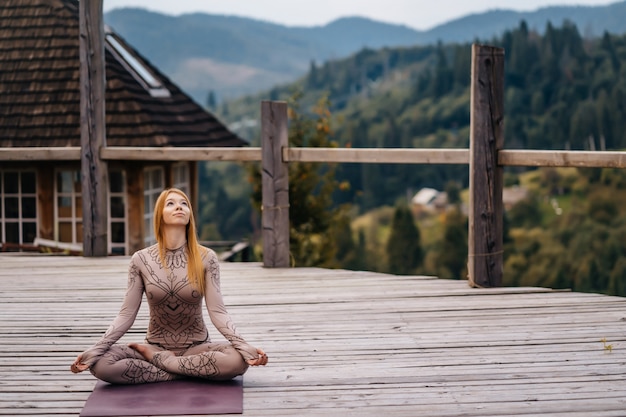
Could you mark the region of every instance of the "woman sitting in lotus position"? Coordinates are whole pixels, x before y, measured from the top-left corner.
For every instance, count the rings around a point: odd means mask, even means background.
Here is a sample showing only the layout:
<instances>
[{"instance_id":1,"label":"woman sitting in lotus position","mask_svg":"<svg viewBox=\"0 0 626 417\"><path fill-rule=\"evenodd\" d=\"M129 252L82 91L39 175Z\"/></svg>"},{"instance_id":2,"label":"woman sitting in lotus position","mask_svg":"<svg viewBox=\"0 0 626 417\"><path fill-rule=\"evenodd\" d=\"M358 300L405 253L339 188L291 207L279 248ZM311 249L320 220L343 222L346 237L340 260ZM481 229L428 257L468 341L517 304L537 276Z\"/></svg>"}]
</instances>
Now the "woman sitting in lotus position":
<instances>
[{"instance_id":1,"label":"woman sitting in lotus position","mask_svg":"<svg viewBox=\"0 0 626 417\"><path fill-rule=\"evenodd\" d=\"M269 360L263 350L249 345L238 333L224 305L220 289L220 273L218 259L215 252L198 244L192 209L188 197L180 190L172 188L163 191L156 202L154 224L157 243L135 253L130 262L127 291L119 313L104 335L95 345L78 355L71 367L72 372L77 373L89 369L97 378L111 383L130 384L165 381L185 377L194 377L217 380L230 379L245 372L249 366L266 365ZM130 329L139 311L144 291L149 304L150 318L145 343L115 344ZM230 343L212 343L201 311L204 297L211 322Z\"/></svg>"}]
</instances>

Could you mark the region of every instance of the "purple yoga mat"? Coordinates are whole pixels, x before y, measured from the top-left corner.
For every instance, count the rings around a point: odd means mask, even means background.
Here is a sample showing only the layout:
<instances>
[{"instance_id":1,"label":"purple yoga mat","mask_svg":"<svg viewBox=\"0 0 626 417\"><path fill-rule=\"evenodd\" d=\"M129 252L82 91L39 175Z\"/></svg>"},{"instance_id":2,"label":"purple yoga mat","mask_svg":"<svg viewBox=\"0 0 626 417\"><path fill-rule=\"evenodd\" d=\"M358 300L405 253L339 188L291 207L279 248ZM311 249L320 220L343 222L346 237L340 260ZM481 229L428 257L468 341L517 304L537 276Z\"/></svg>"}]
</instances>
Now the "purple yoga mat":
<instances>
[{"instance_id":1,"label":"purple yoga mat","mask_svg":"<svg viewBox=\"0 0 626 417\"><path fill-rule=\"evenodd\" d=\"M198 380L177 380L166 382L131 385L114 385L98 381L92 393L88 398L80 415L82 417L139 416L223 414L243 414L243 390L242 377L238 377L232 380L220 382L213 382Z\"/></svg>"}]
</instances>

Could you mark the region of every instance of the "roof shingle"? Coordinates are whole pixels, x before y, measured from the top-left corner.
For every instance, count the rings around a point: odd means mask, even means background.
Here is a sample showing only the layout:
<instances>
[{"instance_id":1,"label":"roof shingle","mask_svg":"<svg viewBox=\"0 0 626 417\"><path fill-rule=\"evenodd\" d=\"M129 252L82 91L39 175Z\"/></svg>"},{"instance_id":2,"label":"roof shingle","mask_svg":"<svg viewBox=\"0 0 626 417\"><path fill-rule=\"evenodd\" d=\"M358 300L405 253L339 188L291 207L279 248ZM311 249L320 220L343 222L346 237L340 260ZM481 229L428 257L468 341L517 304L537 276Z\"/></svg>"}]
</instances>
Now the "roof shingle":
<instances>
[{"instance_id":1,"label":"roof shingle","mask_svg":"<svg viewBox=\"0 0 626 417\"><path fill-rule=\"evenodd\" d=\"M80 146L80 98L79 25L78 2L74 0L2 0L0 6L0 147L61 146ZM242 146L247 144L185 94L163 74L107 27L107 32L128 50L169 92L169 97L153 97L130 67L108 43L105 48L106 72L106 138L108 146Z\"/></svg>"}]
</instances>

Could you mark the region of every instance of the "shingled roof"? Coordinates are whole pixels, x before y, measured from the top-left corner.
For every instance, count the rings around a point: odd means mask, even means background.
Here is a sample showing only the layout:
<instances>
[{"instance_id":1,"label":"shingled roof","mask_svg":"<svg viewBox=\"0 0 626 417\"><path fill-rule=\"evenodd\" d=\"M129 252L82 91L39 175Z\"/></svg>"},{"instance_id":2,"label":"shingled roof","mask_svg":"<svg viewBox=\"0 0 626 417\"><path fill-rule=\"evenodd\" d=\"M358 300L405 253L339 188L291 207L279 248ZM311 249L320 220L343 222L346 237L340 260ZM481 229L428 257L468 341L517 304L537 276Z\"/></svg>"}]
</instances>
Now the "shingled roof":
<instances>
[{"instance_id":1,"label":"shingled roof","mask_svg":"<svg viewBox=\"0 0 626 417\"><path fill-rule=\"evenodd\" d=\"M78 0L1 0L0 8L0 147L45 146L59 147L68 146L80 146L79 27ZM241 146L247 143L231 132L212 115L204 110L143 57L110 29L105 29L106 90L106 137L108 146Z\"/></svg>"}]
</instances>

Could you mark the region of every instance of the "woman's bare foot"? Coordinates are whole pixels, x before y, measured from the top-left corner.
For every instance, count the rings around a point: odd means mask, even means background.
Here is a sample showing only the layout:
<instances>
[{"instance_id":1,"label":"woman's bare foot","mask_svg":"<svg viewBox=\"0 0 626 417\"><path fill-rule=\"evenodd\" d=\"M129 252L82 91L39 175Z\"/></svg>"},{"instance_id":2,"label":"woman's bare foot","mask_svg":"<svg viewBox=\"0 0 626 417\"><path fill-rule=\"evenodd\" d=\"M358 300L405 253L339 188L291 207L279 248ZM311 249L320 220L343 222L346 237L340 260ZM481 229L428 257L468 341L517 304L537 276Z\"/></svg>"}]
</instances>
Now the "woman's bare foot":
<instances>
[{"instance_id":1,"label":"woman's bare foot","mask_svg":"<svg viewBox=\"0 0 626 417\"><path fill-rule=\"evenodd\" d=\"M131 343L127 345L139 353L148 361L152 361L155 353L162 352L158 348L150 344Z\"/></svg>"}]
</instances>

